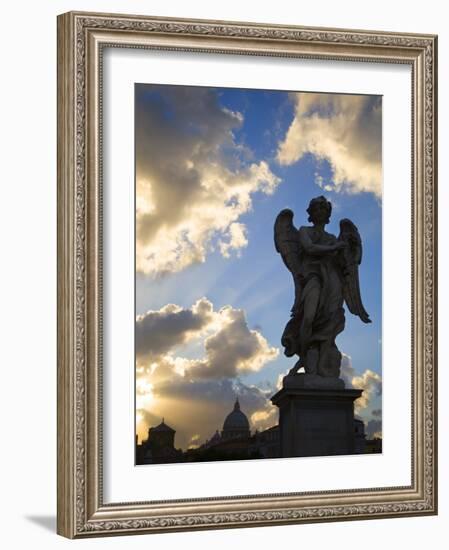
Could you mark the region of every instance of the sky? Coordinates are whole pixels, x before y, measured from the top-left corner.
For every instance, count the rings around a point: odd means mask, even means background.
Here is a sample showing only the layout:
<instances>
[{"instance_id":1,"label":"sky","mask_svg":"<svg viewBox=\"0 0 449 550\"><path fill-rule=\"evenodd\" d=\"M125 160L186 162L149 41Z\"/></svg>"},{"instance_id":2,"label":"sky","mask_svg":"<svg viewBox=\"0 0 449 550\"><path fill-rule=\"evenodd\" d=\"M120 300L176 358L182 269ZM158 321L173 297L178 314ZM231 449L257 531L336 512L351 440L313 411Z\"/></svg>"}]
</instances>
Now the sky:
<instances>
[{"instance_id":1,"label":"sky","mask_svg":"<svg viewBox=\"0 0 449 550\"><path fill-rule=\"evenodd\" d=\"M184 449L200 445L220 430L237 397L250 422L251 430L268 428L278 422L278 410L269 400L297 359L284 357L280 339L295 297L292 277L273 246L273 223L282 208L293 209L295 226L308 225L306 209L312 198L323 194L334 206L327 231L338 236L340 219L349 218L357 225L363 241L363 258L359 271L362 299L373 323L366 325L346 310L346 328L336 341L343 356L341 374L348 387L364 388L363 397L356 401L356 415L364 421L368 437L382 435L382 367L381 363L382 305L382 98L377 96L135 84L136 185L136 427L139 441L146 438L149 427L159 424L162 418L176 431L175 447Z\"/></svg>"}]
</instances>

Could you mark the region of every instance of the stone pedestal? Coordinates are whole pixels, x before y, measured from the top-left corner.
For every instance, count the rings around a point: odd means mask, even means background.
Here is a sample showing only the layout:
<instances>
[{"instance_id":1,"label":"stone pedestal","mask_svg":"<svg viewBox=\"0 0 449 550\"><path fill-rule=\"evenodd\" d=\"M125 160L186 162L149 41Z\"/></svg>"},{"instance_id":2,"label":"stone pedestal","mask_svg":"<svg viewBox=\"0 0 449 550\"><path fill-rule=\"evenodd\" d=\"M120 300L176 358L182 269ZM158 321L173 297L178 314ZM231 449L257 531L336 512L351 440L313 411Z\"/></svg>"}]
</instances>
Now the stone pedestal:
<instances>
[{"instance_id":1,"label":"stone pedestal","mask_svg":"<svg viewBox=\"0 0 449 550\"><path fill-rule=\"evenodd\" d=\"M362 390L342 388L340 383L331 384L330 381L322 387L309 387L314 384L305 379L305 375L293 375L284 378L283 388L270 399L279 409L280 445L280 457L319 456L355 454L354 401L361 396Z\"/></svg>"}]
</instances>

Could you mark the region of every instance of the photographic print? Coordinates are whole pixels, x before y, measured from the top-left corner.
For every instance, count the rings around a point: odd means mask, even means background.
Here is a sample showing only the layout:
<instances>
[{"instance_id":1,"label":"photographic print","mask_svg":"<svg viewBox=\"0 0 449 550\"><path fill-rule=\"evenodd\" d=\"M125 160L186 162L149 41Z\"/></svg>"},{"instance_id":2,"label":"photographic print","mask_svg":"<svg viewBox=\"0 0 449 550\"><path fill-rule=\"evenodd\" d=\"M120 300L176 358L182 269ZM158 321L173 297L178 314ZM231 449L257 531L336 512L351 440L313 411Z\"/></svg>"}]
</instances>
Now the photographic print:
<instances>
[{"instance_id":1,"label":"photographic print","mask_svg":"<svg viewBox=\"0 0 449 550\"><path fill-rule=\"evenodd\" d=\"M58 16L58 534L71 538L428 515L437 514L437 35L77 12ZM307 475L296 475L298 466L305 466Z\"/></svg>"},{"instance_id":2,"label":"photographic print","mask_svg":"<svg viewBox=\"0 0 449 550\"><path fill-rule=\"evenodd\" d=\"M382 96L290 91L141 84L135 84L135 257L136 465L191 462L382 453Z\"/></svg>"}]
</instances>

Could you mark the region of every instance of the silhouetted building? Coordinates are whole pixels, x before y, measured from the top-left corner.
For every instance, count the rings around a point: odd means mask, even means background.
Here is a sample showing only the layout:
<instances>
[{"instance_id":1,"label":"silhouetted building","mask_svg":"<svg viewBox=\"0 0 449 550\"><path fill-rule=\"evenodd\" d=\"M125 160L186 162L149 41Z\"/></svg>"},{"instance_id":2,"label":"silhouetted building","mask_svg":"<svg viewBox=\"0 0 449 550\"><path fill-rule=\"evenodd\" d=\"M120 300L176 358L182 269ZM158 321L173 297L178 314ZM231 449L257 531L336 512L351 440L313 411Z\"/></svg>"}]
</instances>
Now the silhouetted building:
<instances>
[{"instance_id":1,"label":"silhouetted building","mask_svg":"<svg viewBox=\"0 0 449 550\"><path fill-rule=\"evenodd\" d=\"M149 428L147 440L143 441L140 448L137 445L136 460L136 464L166 463L182 461L183 451L174 447L174 440L176 431L165 423L164 418L158 426Z\"/></svg>"},{"instance_id":2,"label":"silhouetted building","mask_svg":"<svg viewBox=\"0 0 449 550\"><path fill-rule=\"evenodd\" d=\"M235 402L233 411L230 412L225 419L221 436L222 441L231 440L231 439L248 438L250 437L250 428L248 419L245 414L241 411L238 397Z\"/></svg>"},{"instance_id":3,"label":"silhouetted building","mask_svg":"<svg viewBox=\"0 0 449 550\"><path fill-rule=\"evenodd\" d=\"M279 457L279 429L277 425L260 432L256 431L252 436L248 419L244 412L241 410L239 400L236 399L233 410L226 416L221 433L217 430L211 438L198 448L188 450L185 455L188 461L192 460L196 461L238 459Z\"/></svg>"},{"instance_id":4,"label":"silhouetted building","mask_svg":"<svg viewBox=\"0 0 449 550\"><path fill-rule=\"evenodd\" d=\"M276 425L262 431L256 431L252 438L251 447L253 454L258 454L262 458L273 458L280 457L280 434L279 425Z\"/></svg>"},{"instance_id":5,"label":"silhouetted building","mask_svg":"<svg viewBox=\"0 0 449 550\"><path fill-rule=\"evenodd\" d=\"M251 435L249 420L246 415L241 409L239 402L236 398L233 409L225 418L221 432L217 429L210 439L198 447L188 449L184 452L175 448L174 441L176 431L163 421L157 427L151 427L148 432L148 438L138 446L136 438L136 464L226 460L232 460L262 458L274 458L281 457L280 428L278 424L262 431L257 430ZM354 422L355 454L380 453L382 449L382 439L366 440L364 421L355 417Z\"/></svg>"},{"instance_id":6,"label":"silhouetted building","mask_svg":"<svg viewBox=\"0 0 449 550\"><path fill-rule=\"evenodd\" d=\"M226 416L221 433L217 430L213 436L197 449L191 449L187 451L185 455L187 460L201 461L255 458L251 453L251 436L249 422L247 416L242 412L238 399L236 399L233 410Z\"/></svg>"},{"instance_id":7,"label":"silhouetted building","mask_svg":"<svg viewBox=\"0 0 449 550\"><path fill-rule=\"evenodd\" d=\"M382 438L378 438L374 438L369 440L366 440L365 453L382 453Z\"/></svg>"},{"instance_id":8,"label":"silhouetted building","mask_svg":"<svg viewBox=\"0 0 449 550\"><path fill-rule=\"evenodd\" d=\"M221 441L221 436L218 430L216 430L216 431L212 437L208 440L200 447L204 448L208 448L211 447L215 445Z\"/></svg>"},{"instance_id":9,"label":"silhouetted building","mask_svg":"<svg viewBox=\"0 0 449 550\"><path fill-rule=\"evenodd\" d=\"M354 450L356 454L361 454L365 453L366 442L365 427L364 422L360 419L355 418L354 421L355 439L355 443Z\"/></svg>"}]
</instances>

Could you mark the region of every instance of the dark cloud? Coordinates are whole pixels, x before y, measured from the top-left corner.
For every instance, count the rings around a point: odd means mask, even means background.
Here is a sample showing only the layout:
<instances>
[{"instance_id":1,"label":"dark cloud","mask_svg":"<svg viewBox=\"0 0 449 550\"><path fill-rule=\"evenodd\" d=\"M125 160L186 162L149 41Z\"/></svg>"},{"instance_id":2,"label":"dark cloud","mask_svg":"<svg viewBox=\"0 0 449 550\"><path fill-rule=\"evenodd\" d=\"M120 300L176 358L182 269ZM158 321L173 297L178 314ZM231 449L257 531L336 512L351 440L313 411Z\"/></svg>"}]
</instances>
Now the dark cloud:
<instances>
[{"instance_id":1,"label":"dark cloud","mask_svg":"<svg viewBox=\"0 0 449 550\"><path fill-rule=\"evenodd\" d=\"M136 354L139 361L148 355L155 356L165 353L171 349L186 342L188 338L201 331L212 320L213 306L206 298L202 298L195 303L190 309L183 309L178 306L171 304L167 305L158 311L150 311L143 315L137 317L136 324Z\"/></svg>"}]
</instances>

